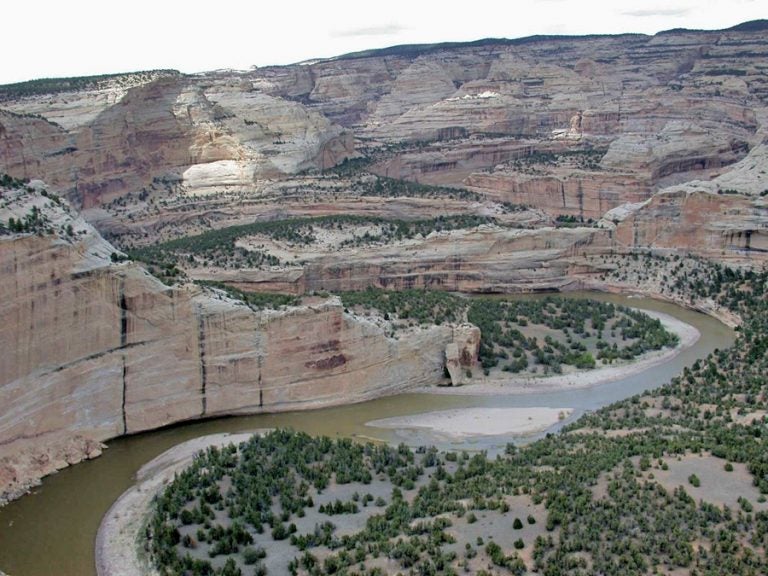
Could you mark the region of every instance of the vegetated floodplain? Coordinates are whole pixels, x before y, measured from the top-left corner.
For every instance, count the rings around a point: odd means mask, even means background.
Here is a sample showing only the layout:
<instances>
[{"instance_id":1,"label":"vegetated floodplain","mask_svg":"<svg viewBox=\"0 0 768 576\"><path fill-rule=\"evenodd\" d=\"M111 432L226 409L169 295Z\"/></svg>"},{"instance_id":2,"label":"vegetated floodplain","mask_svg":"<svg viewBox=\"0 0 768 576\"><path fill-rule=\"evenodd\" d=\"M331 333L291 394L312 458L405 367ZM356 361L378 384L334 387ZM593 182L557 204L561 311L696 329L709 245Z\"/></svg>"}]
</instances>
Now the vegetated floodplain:
<instances>
[{"instance_id":1,"label":"vegetated floodplain","mask_svg":"<svg viewBox=\"0 0 768 576\"><path fill-rule=\"evenodd\" d=\"M413 450L403 445L396 447L358 443L280 430L256 437L238 447L211 448L197 456L191 466L178 475L155 500L148 529L152 558L162 573L213 574L313 574L356 573L381 574L400 572L435 573L493 564L520 574L526 565L515 550L530 546L547 530L540 498L525 496L528 470L508 486L494 485L492 492L474 485L495 466L483 455L439 453L434 448ZM490 529L494 521L511 526L508 535L498 534L498 543L478 544L479 533Z\"/></svg>"},{"instance_id":2,"label":"vegetated floodplain","mask_svg":"<svg viewBox=\"0 0 768 576\"><path fill-rule=\"evenodd\" d=\"M524 372L554 374L562 373L562 365L568 365L581 369L595 368L599 364L607 365L617 360L630 360L647 352L677 345L680 338L665 329L658 319L653 319L643 312L612 303L556 297L552 296L537 300L503 300L475 299L467 311L467 320L480 328L482 334L479 353L481 365L486 373L500 365L504 371L515 373Z\"/></svg>"},{"instance_id":3,"label":"vegetated floodplain","mask_svg":"<svg viewBox=\"0 0 768 576\"><path fill-rule=\"evenodd\" d=\"M659 320L651 318L645 313L612 303L548 296L542 299L508 300L481 297L470 300L442 292L422 290L406 290L397 292L369 289L364 291L341 293L343 304L353 310L374 310L398 326L467 321L479 327L481 331L479 358L486 376L493 369L514 373L548 375L562 373L564 364L579 369L588 369L622 360L631 360L647 352L677 345L678 337L666 330Z\"/></svg>"}]
</instances>

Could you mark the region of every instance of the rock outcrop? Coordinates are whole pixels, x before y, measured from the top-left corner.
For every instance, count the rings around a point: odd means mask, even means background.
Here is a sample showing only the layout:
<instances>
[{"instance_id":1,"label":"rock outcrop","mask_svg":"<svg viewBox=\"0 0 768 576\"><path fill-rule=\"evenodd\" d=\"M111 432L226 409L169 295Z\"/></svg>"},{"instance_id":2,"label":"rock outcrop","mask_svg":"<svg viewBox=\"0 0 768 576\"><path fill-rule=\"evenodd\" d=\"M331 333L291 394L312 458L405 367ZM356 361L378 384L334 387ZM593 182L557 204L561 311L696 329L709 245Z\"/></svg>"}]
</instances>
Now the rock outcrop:
<instances>
[{"instance_id":1,"label":"rock outcrop","mask_svg":"<svg viewBox=\"0 0 768 576\"><path fill-rule=\"evenodd\" d=\"M659 193L646 202L617 209L606 214L602 224L609 227L615 226L615 238L619 246L678 250L717 260L740 260L760 263L768 259L768 197L753 197L730 193L716 193L697 189L692 184Z\"/></svg>"},{"instance_id":2,"label":"rock outcrop","mask_svg":"<svg viewBox=\"0 0 768 576\"><path fill-rule=\"evenodd\" d=\"M265 291L278 287L284 291L301 294L324 290L335 292L357 290L374 287L396 290L420 288L479 293L520 291L527 292L574 288L581 281L572 274L589 274L583 263L585 256L610 252L614 246L610 231L602 228L542 228L531 230L482 225L474 229L433 233L422 239L388 245L370 247L364 250L348 249L306 260L303 266L269 270L243 270L220 274L219 278L248 290Z\"/></svg>"},{"instance_id":3,"label":"rock outcrop","mask_svg":"<svg viewBox=\"0 0 768 576\"><path fill-rule=\"evenodd\" d=\"M152 183L159 181L183 182L190 192L204 192L212 187L239 185L253 188L255 181L309 169L323 169L334 165L352 154L351 136L319 114L298 103L256 92L237 78L209 78L205 80L172 74L153 77L125 88L114 87L103 99L103 87L45 95L29 96L0 103L0 146L0 168L18 178L41 178L82 208L98 206L130 194L137 196Z\"/></svg>"},{"instance_id":4,"label":"rock outcrop","mask_svg":"<svg viewBox=\"0 0 768 576\"><path fill-rule=\"evenodd\" d=\"M595 256L639 249L681 250L713 258L764 262L768 256L767 112L766 45L761 31L735 30L578 38L536 38L447 47L399 48L299 65L187 76L171 72L126 75L89 82L53 82L47 91L11 92L0 86L0 170L15 177L42 178L111 233L152 240L251 220L338 213L375 214L403 218L440 213L499 215L499 221L524 226L550 224L557 215L600 220L599 227L527 229L491 226L437 233L410 242L308 256L303 264L268 270L237 270L217 278L250 288L304 293L380 287L396 289L419 287L475 292L576 288L600 273ZM104 439L200 417L306 408L352 402L443 380L446 361L454 385L476 358L478 334L470 328L443 326L392 333L390 326L348 314L336 299L277 311L254 310L220 293L194 286L168 287L128 261L67 205L38 185L1 192L0 225L0 493L13 495L49 472L99 453ZM379 175L471 189L475 194L361 200L348 181L318 174L357 154L355 144L375 161L369 170ZM504 212L494 201L530 205L537 210Z\"/></svg>"},{"instance_id":5,"label":"rock outcrop","mask_svg":"<svg viewBox=\"0 0 768 576\"><path fill-rule=\"evenodd\" d=\"M706 32L678 30L653 36L631 35L574 38L538 37L516 40L490 40L464 45L394 48L288 66L212 72L189 76L167 71L123 75L86 82L51 82L47 91L35 86L13 90L0 88L0 168L16 177L42 178L86 211L87 218L117 234L126 229L151 238L158 228L201 213L201 226L213 225L223 219L216 209L211 216L201 208L208 198L237 191L246 200L274 192L274 182L306 172L319 172L357 154L355 146L375 159L371 171L389 177L468 188L493 200L523 204L545 211L549 217L565 216L597 220L607 211L627 203L640 203L667 187L693 180L722 180L722 188L756 195L764 190L743 182L750 169L756 183L766 158L753 152L764 147L767 90L762 66L767 54L761 31L745 29ZM314 182L278 198L313 203ZM172 198L198 199L184 206L184 214L174 214ZM588 162L560 162L581 153Z\"/></svg>"},{"instance_id":6,"label":"rock outcrop","mask_svg":"<svg viewBox=\"0 0 768 576\"><path fill-rule=\"evenodd\" d=\"M593 172L578 170L559 171L548 175L532 175L503 169L489 173L473 173L464 182L471 189L482 193L493 200L535 207L553 215L574 216L584 220L597 219L610 210L626 203L635 203L651 198L652 188L647 180L644 184L636 175L625 173Z\"/></svg>"},{"instance_id":7,"label":"rock outcrop","mask_svg":"<svg viewBox=\"0 0 768 576\"><path fill-rule=\"evenodd\" d=\"M446 346L445 353L445 365L450 377L452 386L460 386L467 382L468 377L467 373L471 374L472 367L476 364L476 359L478 358L480 342L480 331L477 327L470 325L461 325L454 328L453 341Z\"/></svg>"},{"instance_id":8,"label":"rock outcrop","mask_svg":"<svg viewBox=\"0 0 768 576\"><path fill-rule=\"evenodd\" d=\"M573 38L539 37L517 40L492 40L466 45L397 48L291 66L259 68L244 72L224 71L188 76L166 71L126 75L70 86L53 84L48 93L0 92L0 166L16 177L41 177L88 208L128 194L137 195L154 180L174 178L192 192L208 192L232 186L254 191L263 179L328 167L354 154L352 134L369 142L441 144L431 160L423 151L396 151L383 169L393 176L460 184L474 171L490 169L519 155L545 150L555 143L608 149L601 168L631 175L637 182L623 198L620 184L607 185L608 196L618 192L618 205L663 186L707 175L742 159L759 140L756 136L768 91L761 66L767 54L759 31L729 30L708 32L675 31L654 36L632 35ZM584 187L603 191L604 176L585 174ZM534 201L543 183L516 192ZM596 194L595 210L615 203ZM572 203L566 202L565 214L572 214Z\"/></svg>"},{"instance_id":9,"label":"rock outcrop","mask_svg":"<svg viewBox=\"0 0 768 576\"><path fill-rule=\"evenodd\" d=\"M217 415L303 409L358 401L442 381L445 347L454 340L460 345L464 361L473 361L472 333L443 326L399 332L393 337L385 326L345 313L337 298L281 311L255 311L239 302L192 286L168 288L132 263L113 263L113 248L83 221L70 216L65 202L25 189L3 192L4 208L0 210L0 222L24 217L35 205L42 214L38 233L0 235L0 407L0 494L15 496L41 477L64 466L99 454L103 440L180 421ZM58 229L70 225L72 234L58 235Z\"/></svg>"}]
</instances>

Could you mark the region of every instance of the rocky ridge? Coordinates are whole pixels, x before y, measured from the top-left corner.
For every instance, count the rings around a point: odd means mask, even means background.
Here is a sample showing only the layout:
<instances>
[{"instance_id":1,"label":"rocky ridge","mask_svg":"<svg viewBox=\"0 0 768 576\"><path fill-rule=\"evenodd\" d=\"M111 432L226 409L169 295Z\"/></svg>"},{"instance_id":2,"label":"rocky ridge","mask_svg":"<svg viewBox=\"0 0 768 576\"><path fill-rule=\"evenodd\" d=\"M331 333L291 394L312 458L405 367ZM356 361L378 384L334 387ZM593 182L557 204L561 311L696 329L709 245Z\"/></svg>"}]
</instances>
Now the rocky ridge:
<instances>
[{"instance_id":1,"label":"rocky ridge","mask_svg":"<svg viewBox=\"0 0 768 576\"><path fill-rule=\"evenodd\" d=\"M0 164L7 173L20 178L41 178L82 208L97 206L132 192L137 194L156 181L182 182L192 192L234 185L252 187L257 180L314 168L320 169L334 165L351 154L351 136L319 114L295 103L254 92L237 78L215 83L175 74L148 78L127 88L109 88L105 91L112 96L104 100L102 87L46 95L24 96L0 103Z\"/></svg>"},{"instance_id":2,"label":"rocky ridge","mask_svg":"<svg viewBox=\"0 0 768 576\"><path fill-rule=\"evenodd\" d=\"M608 233L594 228L518 230L485 225L476 229L434 233L410 245L376 248L357 253L332 255L308 262L297 279L303 291L324 290L336 291L359 290L372 286L390 289L429 288L465 292L495 292L557 290L577 286L579 281L575 276L579 263L586 255L611 252L611 243ZM259 277L257 271L251 277L252 281Z\"/></svg>"},{"instance_id":3,"label":"rocky ridge","mask_svg":"<svg viewBox=\"0 0 768 576\"><path fill-rule=\"evenodd\" d=\"M372 150L388 150L373 170L386 176L467 187L490 196L542 208L552 215L564 214L596 219L624 202L640 202L666 186L694 179L708 180L722 174L761 143L768 90L763 63L767 54L760 31L744 27L720 31L673 31L650 36L539 37L439 46L393 48L297 65L185 76L168 72L128 75L46 93L7 92L0 103L0 164L12 176L42 178L81 207L97 207L131 194L137 196L159 183L172 183L189 195L237 189L256 195L269 179L332 166L343 159ZM580 174L545 162L522 172L515 164L541 155L600 153Z\"/></svg>"}]
</instances>

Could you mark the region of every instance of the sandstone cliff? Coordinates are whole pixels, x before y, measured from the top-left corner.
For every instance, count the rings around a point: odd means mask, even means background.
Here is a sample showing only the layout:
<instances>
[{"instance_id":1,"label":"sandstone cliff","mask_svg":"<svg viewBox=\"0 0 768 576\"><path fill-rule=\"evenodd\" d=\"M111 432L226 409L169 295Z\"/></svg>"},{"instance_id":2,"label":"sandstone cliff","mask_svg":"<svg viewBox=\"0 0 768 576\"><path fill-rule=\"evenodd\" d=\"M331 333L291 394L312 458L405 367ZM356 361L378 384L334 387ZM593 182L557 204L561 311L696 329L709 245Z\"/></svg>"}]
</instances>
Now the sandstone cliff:
<instances>
[{"instance_id":1,"label":"sandstone cliff","mask_svg":"<svg viewBox=\"0 0 768 576\"><path fill-rule=\"evenodd\" d=\"M682 250L714 258L764 262L768 253L766 198L766 46L761 31L676 32L653 36L543 38L369 53L301 65L186 76L170 72L129 75L29 94L0 94L0 172L45 180L113 234L169 235L233 224L245 218L275 219L298 214L370 213L400 218L441 213L496 214L496 201L531 205L550 214L602 219L598 228L516 229L491 226L433 234L410 243L314 255L303 264L268 270L238 270L218 277L248 288L292 291L427 287L472 292L579 288L600 273L598 256L637 249ZM113 247L64 203L35 185L29 190L1 190L0 222L0 492L11 494L55 469L99 453L105 439L185 420L224 414L306 408L360 400L441 380L446 359L454 382L460 383L462 363L476 355L476 334L445 326L392 334L386 325L348 315L335 299L280 311L255 311L222 295L191 286L167 287L133 264L112 261ZM383 176L465 187L486 197L358 198L347 181L313 174L356 155L355 144L373 160L372 171ZM525 226L552 222L537 210L503 216ZM8 231L10 218L28 223L29 232Z\"/></svg>"},{"instance_id":2,"label":"sandstone cliff","mask_svg":"<svg viewBox=\"0 0 768 576\"><path fill-rule=\"evenodd\" d=\"M310 64L299 74L291 67L256 70L249 74L272 93L301 99L336 121L366 136L394 140L438 140L475 135L503 135L514 138L613 138L625 135L642 146L651 145L660 132L666 131L665 140L692 153L703 142L691 141L673 127L680 121L690 124L692 130L710 130L727 139L748 140L755 129L755 107L761 107L765 91L760 64L766 53L760 32L730 31L704 32L679 31L652 36L635 35L573 38L543 37L508 41L490 40L472 45L378 51ZM676 169L663 153L652 164L660 173Z\"/></svg>"},{"instance_id":3,"label":"sandstone cliff","mask_svg":"<svg viewBox=\"0 0 768 576\"><path fill-rule=\"evenodd\" d=\"M767 55L759 33L735 31L709 32L678 31L650 37L631 35L606 38L537 38L511 42L488 41L482 45L381 52L314 64L300 85L284 68L253 72L268 78L272 92L295 95L360 134L392 142L418 142L419 146L392 154L374 168L379 174L431 183L464 185L495 200L526 204L553 214L597 219L611 209L628 202L640 202L664 187L693 179L728 178L729 168L761 141L759 129L765 118L765 86L759 61ZM559 167L535 160L537 156L588 151L602 151L600 159L587 167ZM347 87L342 101L327 87L338 82L346 68L357 81ZM521 170L519 164L533 161L532 169ZM386 62L386 75L379 64Z\"/></svg>"},{"instance_id":4,"label":"sandstone cliff","mask_svg":"<svg viewBox=\"0 0 768 576\"><path fill-rule=\"evenodd\" d=\"M637 35L574 38L538 37L516 40L490 40L464 45L393 48L298 65L215 72L186 76L167 71L133 74L21 92L0 89L0 168L15 176L42 178L85 210L86 217L116 235L130 229L133 239L200 218L199 226L224 225L226 203L208 211L208 199L237 192L239 203L277 193L275 204L291 200L290 212L305 203L305 214L328 206L327 198L317 198L318 184L309 180L292 192L275 192L275 181L327 168L357 154L355 147L375 160L371 169L378 174L428 183L466 187L495 201L523 204L545 211L551 218L562 215L596 220L621 204L642 202L669 186L693 180L721 180L722 188L759 194L763 190L742 183L749 166L759 175L766 157L753 154L762 145L767 114L763 63L767 54L760 30L740 29L708 32L676 31L649 36ZM264 218L278 216L280 208L264 207ZM175 212L173 206L179 197L188 201Z\"/></svg>"},{"instance_id":5,"label":"sandstone cliff","mask_svg":"<svg viewBox=\"0 0 768 576\"><path fill-rule=\"evenodd\" d=\"M574 38L540 37L517 40L490 40L464 45L388 49L299 65L183 76L172 71L125 75L45 93L0 92L0 167L16 177L41 177L85 207L102 205L113 199L140 192L155 181L174 181L191 193L237 188L257 193L265 179L331 166L354 154L352 136L366 143L385 142L396 146L380 169L390 176L453 184L465 184L557 213L576 214L581 186L588 218L628 201L634 202L669 184L719 175L761 141L757 134L765 108L766 88L762 63L768 54L759 31L729 30L706 32L677 31L650 36L634 35ZM562 150L590 148L606 152L596 169L578 176L579 185L565 184L563 174L521 178L494 169L522 157L550 151L555 143ZM551 189L561 183L565 202L554 202ZM403 143L419 143L417 149L396 150ZM472 174L492 170L493 179Z\"/></svg>"},{"instance_id":6,"label":"sandstone cliff","mask_svg":"<svg viewBox=\"0 0 768 576\"><path fill-rule=\"evenodd\" d=\"M337 299L280 311L256 311L219 293L206 292L197 287L166 287L133 263L112 263L112 248L87 224L70 213L68 205L36 190L3 190L0 223L24 218L36 206L40 214L38 233L5 233L0 238L0 405L0 495L16 495L42 476L74 462L100 454L100 441L185 420L226 414L303 409L358 401L442 381L446 346L455 340L451 326L438 326L390 335L387 327L345 313ZM462 356L474 359L477 345L461 331L457 343Z\"/></svg>"},{"instance_id":7,"label":"sandstone cliff","mask_svg":"<svg viewBox=\"0 0 768 576\"><path fill-rule=\"evenodd\" d=\"M85 209L130 194L138 194L155 180L182 181L192 191L204 191L212 186L254 186L255 180L293 173L310 168L321 169L334 165L352 153L351 136L319 114L297 103L255 92L250 85L234 78L200 80L175 74L148 77L127 86L102 86L62 93L24 96L0 103L0 143L0 168L18 178L41 178Z\"/></svg>"},{"instance_id":8,"label":"sandstone cliff","mask_svg":"<svg viewBox=\"0 0 768 576\"><path fill-rule=\"evenodd\" d=\"M573 275L588 275L591 271L586 263L586 256L611 253L616 247L610 230L599 228L558 228L520 229L482 225L473 229L433 232L426 237L384 245L302 254L304 264L263 270L255 269L210 272L191 270L190 275L200 279L217 278L247 290L260 291L278 290L299 295L320 290L336 292L358 290L374 287L396 290L419 288L478 293L523 291L527 292L576 288L581 280Z\"/></svg>"},{"instance_id":9,"label":"sandstone cliff","mask_svg":"<svg viewBox=\"0 0 768 576\"><path fill-rule=\"evenodd\" d=\"M607 213L603 221L606 227L615 227L615 238L619 246L676 250L718 260L740 260L760 263L768 259L768 198L709 192L689 186L678 188L671 188L654 196L651 200L640 204L626 206Z\"/></svg>"},{"instance_id":10,"label":"sandstone cliff","mask_svg":"<svg viewBox=\"0 0 768 576\"><path fill-rule=\"evenodd\" d=\"M579 217L584 220L600 218L609 210L626 203L636 203L650 198L652 191L649 181L643 182L637 175L625 173L612 173L574 169L554 171L546 175L520 173L503 169L487 173L473 173L464 181L471 190L483 192L488 197L498 201L526 205L534 205L549 214Z\"/></svg>"}]
</instances>

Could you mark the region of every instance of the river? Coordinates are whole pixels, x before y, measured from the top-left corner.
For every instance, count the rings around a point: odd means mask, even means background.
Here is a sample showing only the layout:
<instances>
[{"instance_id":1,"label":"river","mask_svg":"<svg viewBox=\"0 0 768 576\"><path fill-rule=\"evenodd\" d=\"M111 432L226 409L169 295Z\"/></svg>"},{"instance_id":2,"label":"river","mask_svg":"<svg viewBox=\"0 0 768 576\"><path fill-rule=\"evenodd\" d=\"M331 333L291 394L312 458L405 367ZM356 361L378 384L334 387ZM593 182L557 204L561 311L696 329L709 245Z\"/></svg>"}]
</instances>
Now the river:
<instances>
[{"instance_id":1,"label":"river","mask_svg":"<svg viewBox=\"0 0 768 576\"><path fill-rule=\"evenodd\" d=\"M574 408L573 416L546 431L553 432L583 413L661 385L698 359L704 357L716 348L723 349L733 344L735 333L715 319L671 304L647 299L595 293L575 293L567 296L579 298L587 297L666 313L696 327L702 334L697 343L670 360L633 376L592 388L546 393L504 396L453 396L422 394L404 394L354 405L303 412L226 418L191 423L110 441L102 457L69 468L47 478L32 493L0 509L0 568L12 576L95 576L94 555L95 535L102 517L116 498L132 484L134 475L143 464L174 445L197 436L222 432L246 431L260 428L289 427L313 434L373 438L390 442L404 440L413 443L434 441L428 434L365 427L366 422L376 419L442 409L473 406L514 407L546 406ZM441 446L496 451L510 440L520 443L521 439L491 437L459 444L437 444Z\"/></svg>"}]
</instances>

